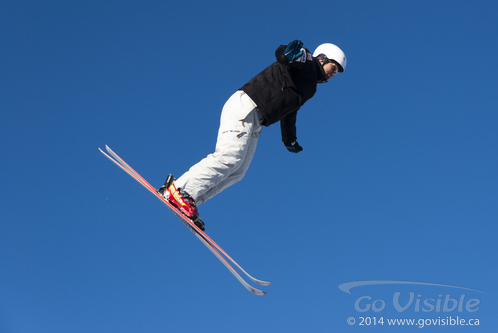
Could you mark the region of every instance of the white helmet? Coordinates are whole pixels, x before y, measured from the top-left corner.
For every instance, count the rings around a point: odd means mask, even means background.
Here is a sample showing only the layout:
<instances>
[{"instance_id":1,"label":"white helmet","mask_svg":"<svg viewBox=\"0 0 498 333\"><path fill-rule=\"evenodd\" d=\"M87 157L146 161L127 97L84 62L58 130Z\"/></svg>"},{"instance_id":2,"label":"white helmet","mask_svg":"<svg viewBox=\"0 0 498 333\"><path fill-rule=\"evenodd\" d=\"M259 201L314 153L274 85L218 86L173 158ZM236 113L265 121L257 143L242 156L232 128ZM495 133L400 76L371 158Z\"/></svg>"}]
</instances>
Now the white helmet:
<instances>
[{"instance_id":1,"label":"white helmet","mask_svg":"<svg viewBox=\"0 0 498 333\"><path fill-rule=\"evenodd\" d=\"M340 48L333 44L329 43L325 43L318 46L314 52L312 57L317 57L321 54L325 55L327 59L332 60L337 63L339 66L338 72L344 72L347 62L346 57L344 53Z\"/></svg>"}]
</instances>

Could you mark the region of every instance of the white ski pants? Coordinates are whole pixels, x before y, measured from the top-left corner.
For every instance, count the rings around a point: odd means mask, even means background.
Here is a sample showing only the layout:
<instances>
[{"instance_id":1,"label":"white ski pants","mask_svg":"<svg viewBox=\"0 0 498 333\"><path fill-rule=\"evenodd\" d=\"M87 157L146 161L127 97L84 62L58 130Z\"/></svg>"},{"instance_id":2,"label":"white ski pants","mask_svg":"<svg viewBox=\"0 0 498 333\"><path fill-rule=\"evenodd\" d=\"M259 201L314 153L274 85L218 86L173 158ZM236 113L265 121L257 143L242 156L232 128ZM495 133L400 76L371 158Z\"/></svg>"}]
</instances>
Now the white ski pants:
<instances>
[{"instance_id":1,"label":"white ski pants","mask_svg":"<svg viewBox=\"0 0 498 333\"><path fill-rule=\"evenodd\" d=\"M259 135L262 129L261 123L262 115L254 102L243 91L236 91L225 104L222 111L215 152L209 155L193 166L184 174L175 181L175 186L188 193L195 201L198 206L214 196L243 178L251 162L255 152Z\"/></svg>"}]
</instances>

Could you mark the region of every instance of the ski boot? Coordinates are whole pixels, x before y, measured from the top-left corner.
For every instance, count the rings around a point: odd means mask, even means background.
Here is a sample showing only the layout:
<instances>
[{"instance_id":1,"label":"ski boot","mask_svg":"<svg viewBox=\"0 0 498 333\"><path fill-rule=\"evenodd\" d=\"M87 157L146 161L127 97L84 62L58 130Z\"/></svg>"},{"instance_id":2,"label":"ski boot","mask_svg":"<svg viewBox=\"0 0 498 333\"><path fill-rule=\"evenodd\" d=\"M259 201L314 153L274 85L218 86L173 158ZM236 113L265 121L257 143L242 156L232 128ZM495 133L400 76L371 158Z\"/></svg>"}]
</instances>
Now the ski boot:
<instances>
[{"instance_id":1,"label":"ski boot","mask_svg":"<svg viewBox=\"0 0 498 333\"><path fill-rule=\"evenodd\" d=\"M204 223L199 217L198 211L193 198L186 192L182 192L180 187L178 190L173 183L175 180L171 174L167 178L164 184L158 191L161 194L174 206L177 208L198 227L205 232Z\"/></svg>"}]
</instances>

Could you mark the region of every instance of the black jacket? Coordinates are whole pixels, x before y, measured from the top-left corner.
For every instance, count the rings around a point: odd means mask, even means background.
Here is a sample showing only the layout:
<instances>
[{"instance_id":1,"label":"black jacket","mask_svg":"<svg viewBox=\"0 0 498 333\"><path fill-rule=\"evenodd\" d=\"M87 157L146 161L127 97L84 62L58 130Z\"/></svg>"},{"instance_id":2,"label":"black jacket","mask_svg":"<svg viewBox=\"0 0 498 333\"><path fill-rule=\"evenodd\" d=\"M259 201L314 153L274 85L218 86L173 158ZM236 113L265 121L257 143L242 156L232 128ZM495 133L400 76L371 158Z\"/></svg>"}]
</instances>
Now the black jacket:
<instances>
[{"instance_id":1,"label":"black jacket","mask_svg":"<svg viewBox=\"0 0 498 333\"><path fill-rule=\"evenodd\" d=\"M257 105L264 115L264 120L263 125L268 126L280 121L282 134L282 141L287 145L296 141L296 120L297 112L302 105L314 95L316 91L317 83L325 79L325 74L319 61L313 57L309 50L303 48L303 56L290 62L285 56L284 52L287 46L282 44L275 52L277 62L272 64L252 79L240 89L246 93Z\"/></svg>"}]
</instances>

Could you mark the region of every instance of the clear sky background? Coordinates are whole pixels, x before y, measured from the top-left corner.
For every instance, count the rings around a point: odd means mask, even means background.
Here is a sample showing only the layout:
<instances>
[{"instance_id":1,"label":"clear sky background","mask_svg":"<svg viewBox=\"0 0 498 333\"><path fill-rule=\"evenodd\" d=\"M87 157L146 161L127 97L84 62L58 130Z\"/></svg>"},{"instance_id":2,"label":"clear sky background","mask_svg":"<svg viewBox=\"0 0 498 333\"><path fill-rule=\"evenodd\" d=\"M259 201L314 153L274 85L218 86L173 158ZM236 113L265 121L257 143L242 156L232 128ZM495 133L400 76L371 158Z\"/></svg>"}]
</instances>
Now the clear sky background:
<instances>
[{"instance_id":1,"label":"clear sky background","mask_svg":"<svg viewBox=\"0 0 498 333\"><path fill-rule=\"evenodd\" d=\"M415 327L389 328L386 318L479 318L480 327L428 325L423 330L442 332L495 332L497 307L498 133L497 55L498 1L363 1L331 2L279 1L20 1L3 2L0 12L0 333L53 332L357 332L413 331ZM318 88L318 93L299 110L297 129L303 153L289 154L281 142L279 125L263 129L254 161L244 180L199 207L209 235L254 277L272 282L263 298L249 294L220 262L157 199L101 155L97 148L108 144L151 183L159 188L169 172L178 176L214 149L221 110L228 97L273 61L277 46L301 39L310 51L323 42L334 42L344 50L349 61L346 70ZM403 280L459 286L486 292L438 286L386 285L356 287L348 295L338 285L359 280ZM464 296L462 311L416 311L415 305L454 299ZM360 309L380 299L387 305L382 311L359 312L354 303L362 296ZM401 304L408 304L411 292L415 299L407 311L398 312L393 305L396 292L401 292ZM383 325L360 325L361 316L386 320ZM480 300L478 307L466 311L470 299Z\"/></svg>"}]
</instances>

